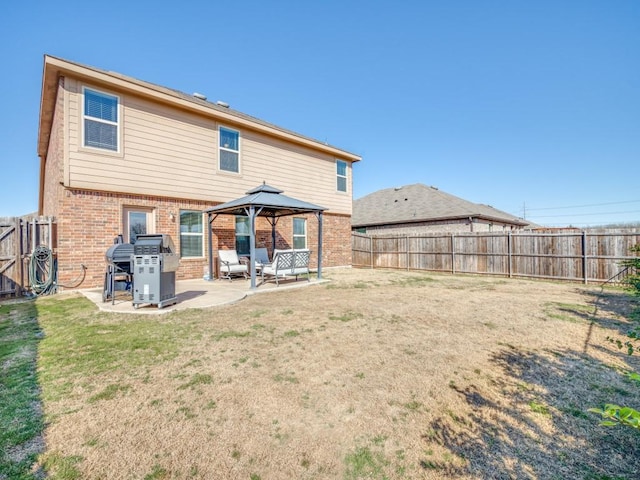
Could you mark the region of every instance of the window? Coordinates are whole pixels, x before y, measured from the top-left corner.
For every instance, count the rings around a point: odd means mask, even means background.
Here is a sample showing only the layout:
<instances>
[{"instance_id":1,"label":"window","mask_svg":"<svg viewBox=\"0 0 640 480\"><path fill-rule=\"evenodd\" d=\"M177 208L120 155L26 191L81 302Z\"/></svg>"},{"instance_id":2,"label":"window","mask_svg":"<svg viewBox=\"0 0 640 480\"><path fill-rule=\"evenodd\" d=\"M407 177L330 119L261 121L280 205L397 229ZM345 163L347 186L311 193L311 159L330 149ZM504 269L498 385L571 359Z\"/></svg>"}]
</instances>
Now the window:
<instances>
[{"instance_id":1,"label":"window","mask_svg":"<svg viewBox=\"0 0 640 480\"><path fill-rule=\"evenodd\" d=\"M137 207L128 207L123 209L123 230L125 233L125 239L128 243L135 244L137 236L141 234L154 233L153 218L153 210Z\"/></svg>"},{"instance_id":2,"label":"window","mask_svg":"<svg viewBox=\"0 0 640 480\"><path fill-rule=\"evenodd\" d=\"M340 192L347 192L347 162L339 160L336 161L337 179L337 190Z\"/></svg>"},{"instance_id":3,"label":"window","mask_svg":"<svg viewBox=\"0 0 640 480\"><path fill-rule=\"evenodd\" d=\"M235 218L236 222L235 234L236 240L236 250L239 255L250 255L250 226L249 217L243 216L238 216Z\"/></svg>"},{"instance_id":4,"label":"window","mask_svg":"<svg viewBox=\"0 0 640 480\"><path fill-rule=\"evenodd\" d=\"M84 111L83 109L84 146L114 151L118 152L118 109L119 99L115 96L102 93L88 89L84 89Z\"/></svg>"},{"instance_id":5,"label":"window","mask_svg":"<svg viewBox=\"0 0 640 480\"><path fill-rule=\"evenodd\" d=\"M293 218L293 249L307 249L306 223L306 219L302 218Z\"/></svg>"},{"instance_id":6,"label":"window","mask_svg":"<svg viewBox=\"0 0 640 480\"><path fill-rule=\"evenodd\" d=\"M203 257L203 217L201 211L184 210L180 212L180 256L184 258L187 257Z\"/></svg>"},{"instance_id":7,"label":"window","mask_svg":"<svg viewBox=\"0 0 640 480\"><path fill-rule=\"evenodd\" d=\"M223 127L219 127L219 166L220 170L237 173L239 173L239 133L240 132Z\"/></svg>"}]
</instances>

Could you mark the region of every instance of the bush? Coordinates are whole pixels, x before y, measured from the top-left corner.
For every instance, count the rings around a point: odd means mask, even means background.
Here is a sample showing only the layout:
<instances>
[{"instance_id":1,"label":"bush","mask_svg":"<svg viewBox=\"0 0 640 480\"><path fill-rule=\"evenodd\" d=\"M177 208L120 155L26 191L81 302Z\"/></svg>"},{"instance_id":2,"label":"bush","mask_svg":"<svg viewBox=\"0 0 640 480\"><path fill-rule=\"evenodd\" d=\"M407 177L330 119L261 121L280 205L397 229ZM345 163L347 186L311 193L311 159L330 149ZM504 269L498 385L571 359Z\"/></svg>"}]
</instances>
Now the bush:
<instances>
[{"instance_id":1,"label":"bush","mask_svg":"<svg viewBox=\"0 0 640 480\"><path fill-rule=\"evenodd\" d=\"M630 291L636 296L640 295L640 256L635 257L624 261L623 260L622 265L628 268L629 274L624 281ZM630 249L631 253L640 254L640 243Z\"/></svg>"},{"instance_id":2,"label":"bush","mask_svg":"<svg viewBox=\"0 0 640 480\"><path fill-rule=\"evenodd\" d=\"M605 426L610 426L623 425L634 429L640 431L640 412L630 407L622 407L612 404L606 404L603 409L595 408L588 409L588 411L602 416L604 420L599 424ZM633 295L640 296L640 256L623 261L622 265L628 268L629 273L624 282ZM607 338L614 343L621 349L626 347L628 355L632 355L638 351L637 343L640 338L640 325L636 324L626 335L628 339L624 342L618 339ZM629 372L628 377L632 380L640 383L640 375L635 372ZM631 253L640 254L640 243L630 249ZM640 316L637 310L632 315L633 319L638 320Z\"/></svg>"}]
</instances>

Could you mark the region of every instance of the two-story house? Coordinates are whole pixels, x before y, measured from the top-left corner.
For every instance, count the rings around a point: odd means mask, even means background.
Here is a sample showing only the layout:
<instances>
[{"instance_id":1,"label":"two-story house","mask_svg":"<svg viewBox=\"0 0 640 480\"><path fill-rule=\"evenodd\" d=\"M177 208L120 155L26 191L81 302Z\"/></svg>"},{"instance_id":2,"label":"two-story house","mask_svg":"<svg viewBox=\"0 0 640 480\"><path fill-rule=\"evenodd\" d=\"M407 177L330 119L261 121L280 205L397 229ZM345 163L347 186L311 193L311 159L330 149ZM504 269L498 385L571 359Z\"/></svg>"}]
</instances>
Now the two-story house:
<instances>
[{"instance_id":1,"label":"two-story house","mask_svg":"<svg viewBox=\"0 0 640 480\"><path fill-rule=\"evenodd\" d=\"M352 163L360 160L359 156L274 125L232 109L223 102L212 103L199 94L191 95L115 73L46 55L44 63L38 142L40 165L39 215L55 217L58 276L61 285L70 284L85 269L82 287L102 285L105 268L105 253L117 235L123 234L125 242L134 241L138 233L165 233L171 236L180 254L179 278L201 278L208 267L206 241L210 226L204 213L206 209L243 196L249 190L265 182L284 191L286 195L325 207L324 219L323 266L339 266L351 264ZM278 247L305 246L312 250L317 249L316 223L303 216L284 217L277 225ZM220 216L214 231L215 249L236 249L242 254L248 247L247 216ZM271 225L257 221L256 232L257 241L271 237Z\"/></svg>"}]
</instances>

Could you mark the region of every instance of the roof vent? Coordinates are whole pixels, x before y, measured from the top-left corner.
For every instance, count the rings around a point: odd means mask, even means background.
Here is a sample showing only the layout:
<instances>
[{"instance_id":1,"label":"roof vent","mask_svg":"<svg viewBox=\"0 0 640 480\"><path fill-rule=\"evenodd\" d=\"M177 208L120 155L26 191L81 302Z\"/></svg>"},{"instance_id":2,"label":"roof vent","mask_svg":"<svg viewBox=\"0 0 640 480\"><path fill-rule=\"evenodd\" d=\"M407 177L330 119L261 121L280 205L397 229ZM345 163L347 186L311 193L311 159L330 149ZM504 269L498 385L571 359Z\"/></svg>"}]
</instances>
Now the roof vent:
<instances>
[{"instance_id":1,"label":"roof vent","mask_svg":"<svg viewBox=\"0 0 640 480\"><path fill-rule=\"evenodd\" d=\"M438 187L432 185L431 187L430 185L431 188L435 190L439 190Z\"/></svg>"},{"instance_id":2,"label":"roof vent","mask_svg":"<svg viewBox=\"0 0 640 480\"><path fill-rule=\"evenodd\" d=\"M393 188L395 189L393 190L397 191L401 190L403 188L402 186L398 186Z\"/></svg>"},{"instance_id":3,"label":"roof vent","mask_svg":"<svg viewBox=\"0 0 640 480\"><path fill-rule=\"evenodd\" d=\"M196 92L194 92L193 95L196 99L197 98L201 100L205 100L205 102L207 98L206 95Z\"/></svg>"},{"instance_id":4,"label":"roof vent","mask_svg":"<svg viewBox=\"0 0 640 480\"><path fill-rule=\"evenodd\" d=\"M223 101L218 100L216 103L217 105L225 108L229 108L230 106L229 104Z\"/></svg>"}]
</instances>

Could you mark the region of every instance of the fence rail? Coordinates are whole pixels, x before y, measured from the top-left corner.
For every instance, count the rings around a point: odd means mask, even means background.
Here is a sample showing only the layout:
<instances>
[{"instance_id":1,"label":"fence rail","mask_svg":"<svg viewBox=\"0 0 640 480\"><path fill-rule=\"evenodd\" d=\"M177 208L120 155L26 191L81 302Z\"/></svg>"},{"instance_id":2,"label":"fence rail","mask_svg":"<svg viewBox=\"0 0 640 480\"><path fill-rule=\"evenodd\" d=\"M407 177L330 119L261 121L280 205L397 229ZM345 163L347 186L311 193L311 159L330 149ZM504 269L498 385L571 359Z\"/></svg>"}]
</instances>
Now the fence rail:
<instances>
[{"instance_id":1,"label":"fence rail","mask_svg":"<svg viewBox=\"0 0 640 480\"><path fill-rule=\"evenodd\" d=\"M356 233L352 233L352 263L354 267L387 268L480 274L590 282L621 281L620 274L624 269L620 262L634 257L630 256L630 248L640 242L640 229L594 230L575 231L486 233L452 233L397 236L370 236Z\"/></svg>"},{"instance_id":2,"label":"fence rail","mask_svg":"<svg viewBox=\"0 0 640 480\"><path fill-rule=\"evenodd\" d=\"M44 217L0 217L0 299L21 295L25 290L29 289L29 277L28 264L31 254L37 246L44 245L53 250L55 243L55 225L52 218Z\"/></svg>"}]
</instances>

